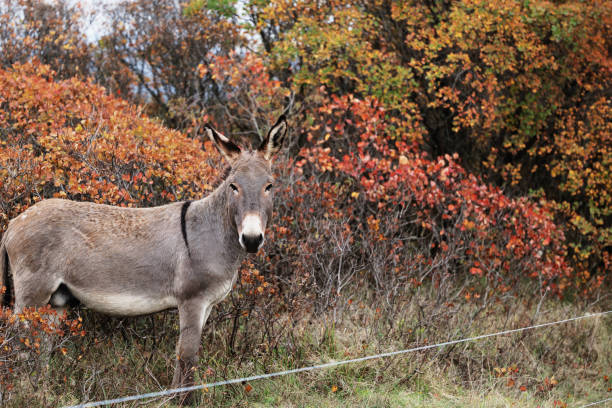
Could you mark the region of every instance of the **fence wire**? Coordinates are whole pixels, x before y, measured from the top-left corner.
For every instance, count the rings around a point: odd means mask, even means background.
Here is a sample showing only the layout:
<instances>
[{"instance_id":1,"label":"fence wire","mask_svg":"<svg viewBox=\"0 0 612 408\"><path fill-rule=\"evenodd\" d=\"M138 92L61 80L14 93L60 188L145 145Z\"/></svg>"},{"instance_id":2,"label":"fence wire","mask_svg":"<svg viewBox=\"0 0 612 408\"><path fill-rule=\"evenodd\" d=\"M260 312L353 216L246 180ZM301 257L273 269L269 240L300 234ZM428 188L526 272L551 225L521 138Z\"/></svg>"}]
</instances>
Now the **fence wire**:
<instances>
[{"instance_id":1,"label":"fence wire","mask_svg":"<svg viewBox=\"0 0 612 408\"><path fill-rule=\"evenodd\" d=\"M603 316L612 313L612 310L609 311L589 314L557 321L533 325L516 329L511 329L477 336L417 347L396 351L383 353L352 359L337 361L294 369L227 380L204 384L165 390L100 401L90 402L64 407L65 408L87 408L151 398L167 396L180 393L210 388L232 384L242 383L281 376L337 366L393 356L436 348L498 336L504 335L566 323L592 317ZM599 404L610 401L612 398L600 401L583 406L582 408Z\"/></svg>"},{"instance_id":2,"label":"fence wire","mask_svg":"<svg viewBox=\"0 0 612 408\"><path fill-rule=\"evenodd\" d=\"M584 408L597 405L602 404L606 402L612 402L612 398L608 398L606 399L594 402L592 402L586 405L581 406L580 408Z\"/></svg>"}]
</instances>

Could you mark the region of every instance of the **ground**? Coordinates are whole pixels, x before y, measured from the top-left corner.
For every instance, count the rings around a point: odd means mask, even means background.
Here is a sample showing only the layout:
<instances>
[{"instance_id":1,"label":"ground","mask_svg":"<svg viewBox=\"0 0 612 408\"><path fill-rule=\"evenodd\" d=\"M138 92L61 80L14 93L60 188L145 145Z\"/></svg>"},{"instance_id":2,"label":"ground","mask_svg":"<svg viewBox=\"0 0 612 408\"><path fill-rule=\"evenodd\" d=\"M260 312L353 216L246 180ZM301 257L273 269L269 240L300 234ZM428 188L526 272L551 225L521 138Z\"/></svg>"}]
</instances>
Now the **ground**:
<instances>
[{"instance_id":1,"label":"ground","mask_svg":"<svg viewBox=\"0 0 612 408\"><path fill-rule=\"evenodd\" d=\"M197 405L227 407L475 407L575 407L612 397L612 343L612 314L554 326L402 355L241 384L210 388L196 395ZM467 302L442 309L429 306L426 292L403 300L385 315L372 304L355 302L325 313L305 313L282 329L282 316L278 323L279 340L271 350L267 341L258 343L263 328L253 324L250 332L244 328L248 320L242 318L233 350L229 343L233 322L221 318L221 312L208 324L203 336L198 380L203 383L284 370L483 334L581 315L596 311L594 307L549 299L538 303L517 300L513 309L492 302L485 310L478 303ZM45 375L33 382L36 372L22 378L8 396L6 407L29 406L61 406L157 391L167 388L171 382L177 313L169 312L141 318L110 319L88 311L80 310L87 334L64 344L66 353L53 352L46 367L39 368ZM117 406L176 406L176 401L168 398L156 398ZM419 308L428 319L419 319Z\"/></svg>"}]
</instances>

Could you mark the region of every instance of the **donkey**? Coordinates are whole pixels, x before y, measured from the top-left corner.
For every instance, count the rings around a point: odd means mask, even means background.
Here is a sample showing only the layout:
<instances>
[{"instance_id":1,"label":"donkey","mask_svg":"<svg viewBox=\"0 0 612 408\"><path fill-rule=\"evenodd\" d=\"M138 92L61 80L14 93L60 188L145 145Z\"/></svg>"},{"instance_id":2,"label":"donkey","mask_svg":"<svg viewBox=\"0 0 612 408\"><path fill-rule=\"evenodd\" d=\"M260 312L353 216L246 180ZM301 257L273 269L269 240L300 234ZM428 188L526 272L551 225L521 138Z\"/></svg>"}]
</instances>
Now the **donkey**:
<instances>
[{"instance_id":1,"label":"donkey","mask_svg":"<svg viewBox=\"0 0 612 408\"><path fill-rule=\"evenodd\" d=\"M57 199L44 200L31 207L11 221L0 243L0 271L3 280L11 273L16 313L25 307L51 305L62 310L71 302L78 301L93 310L112 315L132 316L152 313L178 307L180 332L176 350L177 357L172 386L177 387L192 385L202 330L212 307L227 296L236 280L239 267L247 252L255 253L263 246L265 228L272 214L273 196L272 156L281 148L288 127L283 115L271 128L260 147L255 150L244 150L208 125L205 132L231 166L230 175L208 196L196 201L186 201L150 208L127 208Z\"/></svg>"}]
</instances>

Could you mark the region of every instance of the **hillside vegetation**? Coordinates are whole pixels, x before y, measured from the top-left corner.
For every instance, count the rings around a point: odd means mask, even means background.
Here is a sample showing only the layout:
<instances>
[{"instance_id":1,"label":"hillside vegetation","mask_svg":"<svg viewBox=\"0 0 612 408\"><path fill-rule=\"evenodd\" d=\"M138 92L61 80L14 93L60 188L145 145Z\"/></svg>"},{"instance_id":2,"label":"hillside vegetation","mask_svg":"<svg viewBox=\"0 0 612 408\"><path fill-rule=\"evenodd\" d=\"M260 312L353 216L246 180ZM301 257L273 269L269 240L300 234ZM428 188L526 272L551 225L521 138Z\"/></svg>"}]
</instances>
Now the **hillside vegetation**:
<instances>
[{"instance_id":1,"label":"hillside vegetation","mask_svg":"<svg viewBox=\"0 0 612 408\"><path fill-rule=\"evenodd\" d=\"M236 286L227 300L215 307L202 339L199 379L211 381L355 357L571 317L610 309L612 169L612 3L608 1L362 1L187 1L140 0L118 3L108 9L109 31L93 44L83 34L78 7L61 1L50 4L25 0L3 0L0 30L0 230L4 232L9 220L42 198L56 197L140 207L205 196L221 180L224 165L201 131L208 121L242 145L257 144L281 111L289 115L290 139L275 165L276 185L275 211L264 249L243 263ZM577 405L610 396L612 319L604 317L511 336L254 384L207 390L199 403L223 406L442 406ZM136 319L110 319L81 308L54 326L45 318L52 310L29 311L19 318L4 308L0 321L0 401L8 405L54 406L158 390L170 385L178 320L173 311ZM54 332L49 348L41 346L44 331ZM28 330L16 321L31 321Z\"/></svg>"}]
</instances>

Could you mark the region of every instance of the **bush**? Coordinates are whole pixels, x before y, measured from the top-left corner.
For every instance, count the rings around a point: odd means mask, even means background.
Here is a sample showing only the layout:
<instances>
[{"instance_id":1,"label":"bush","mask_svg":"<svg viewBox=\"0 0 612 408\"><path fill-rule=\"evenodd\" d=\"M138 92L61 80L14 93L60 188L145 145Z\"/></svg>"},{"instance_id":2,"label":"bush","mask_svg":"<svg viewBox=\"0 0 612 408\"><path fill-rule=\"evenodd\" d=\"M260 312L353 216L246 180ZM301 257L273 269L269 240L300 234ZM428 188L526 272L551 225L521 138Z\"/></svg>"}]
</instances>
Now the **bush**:
<instances>
[{"instance_id":1,"label":"bush","mask_svg":"<svg viewBox=\"0 0 612 408\"><path fill-rule=\"evenodd\" d=\"M197 197L209 190L217 178L212 166L218 164L218 156L209 154L211 146L207 140L204 151L200 141L188 138L179 132L166 129L156 121L143 116L140 110L126 102L108 95L104 89L89 82L83 82L75 79L54 81L54 73L46 66L33 63L15 66L8 70L0 70L0 202L1 208L0 227L5 230L8 220L42 198L56 197L126 206L151 206L185 198Z\"/></svg>"},{"instance_id":2,"label":"bush","mask_svg":"<svg viewBox=\"0 0 612 408\"><path fill-rule=\"evenodd\" d=\"M81 319L69 319L64 315L60 316L49 306L41 308L27 308L21 313L17 315L4 308L0 309L0 402L6 402L10 397L11 390L16 386L15 382L22 381L28 381L36 387L39 382L44 380L48 362L52 353L61 352L63 356L67 354L67 346L71 344L74 339L85 335L86 331L82 330Z\"/></svg>"},{"instance_id":3,"label":"bush","mask_svg":"<svg viewBox=\"0 0 612 408\"><path fill-rule=\"evenodd\" d=\"M483 293L503 293L515 289L518 283L534 279L541 289L561 295L571 282L573 271L567 263L563 231L555 225L545 203L539 205L525 198L510 198L498 188L488 185L469 173L460 165L456 154L433 159L413 145L389 137L385 113L375 99L362 100L346 96L333 98L321 108L311 132L314 146L303 148L297 161L281 166L283 183L276 219L271 232L274 248L269 248L260 268L273 270L277 280L296 282L282 287L301 288L304 280L308 280L323 308L334 305L336 298L349 283L359 282L373 287L387 300L428 282L440 290L440 299L446 299L447 291L466 281ZM358 136L356 144L339 143L335 138L312 135L321 128L333 129L338 134L345 132Z\"/></svg>"},{"instance_id":4,"label":"bush","mask_svg":"<svg viewBox=\"0 0 612 408\"><path fill-rule=\"evenodd\" d=\"M269 54L269 68L299 95L301 123L318 123L317 109L331 109L321 97L321 90L338 96L377 100L384 111L387 123L386 134L391 147L396 139L416 143L433 157L458 152L464 168L505 189L508 194L543 199L568 239L567 260L576 271L572 284L587 295L600 285L610 269L610 178L606 177L611 155L609 148L610 122L610 23L612 16L607 1L580 2L516 1L457 1L349 2L340 0L320 7L312 2L300 2L288 9L282 1L251 2L251 14ZM325 137L335 138L344 149L354 151L361 132L343 127L328 127L329 131L312 132L311 143L318 143Z\"/></svg>"}]
</instances>

